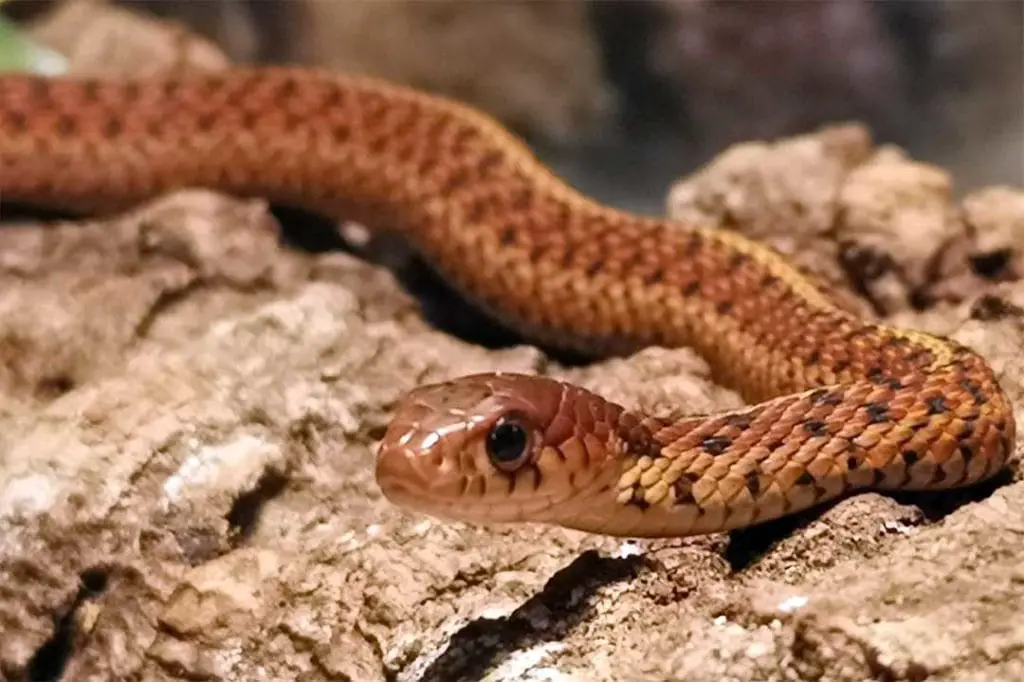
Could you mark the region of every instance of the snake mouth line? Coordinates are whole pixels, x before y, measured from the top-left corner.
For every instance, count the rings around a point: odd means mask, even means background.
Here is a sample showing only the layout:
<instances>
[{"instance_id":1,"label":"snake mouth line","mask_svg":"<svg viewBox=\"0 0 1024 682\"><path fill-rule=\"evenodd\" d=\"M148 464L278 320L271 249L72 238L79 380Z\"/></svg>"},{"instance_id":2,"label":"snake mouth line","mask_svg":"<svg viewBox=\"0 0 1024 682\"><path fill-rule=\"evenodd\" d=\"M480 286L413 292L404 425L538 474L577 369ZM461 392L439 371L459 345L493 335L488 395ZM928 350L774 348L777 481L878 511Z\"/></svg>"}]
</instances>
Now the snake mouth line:
<instances>
[{"instance_id":1,"label":"snake mouth line","mask_svg":"<svg viewBox=\"0 0 1024 682\"><path fill-rule=\"evenodd\" d=\"M510 500L478 499L470 496L454 499L433 497L429 493L398 479L383 478L378 480L378 484L387 499L398 506L414 512L424 514L449 521L485 523L513 523L527 521L549 522L552 511L557 508L561 501L557 499L537 496L529 500Z\"/></svg>"}]
</instances>

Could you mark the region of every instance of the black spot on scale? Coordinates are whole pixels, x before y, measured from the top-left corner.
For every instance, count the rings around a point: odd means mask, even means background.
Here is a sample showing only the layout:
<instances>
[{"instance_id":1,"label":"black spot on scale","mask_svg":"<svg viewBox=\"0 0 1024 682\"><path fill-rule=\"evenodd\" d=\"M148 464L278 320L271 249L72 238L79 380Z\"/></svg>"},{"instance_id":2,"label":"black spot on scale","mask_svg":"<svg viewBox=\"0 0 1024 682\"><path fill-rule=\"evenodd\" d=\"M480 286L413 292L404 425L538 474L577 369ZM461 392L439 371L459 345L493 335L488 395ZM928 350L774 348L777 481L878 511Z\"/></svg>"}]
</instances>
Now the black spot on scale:
<instances>
[{"instance_id":1,"label":"black spot on scale","mask_svg":"<svg viewBox=\"0 0 1024 682\"><path fill-rule=\"evenodd\" d=\"M689 505L696 504L695 498L692 492L691 481L681 478L676 480L673 486L674 495L676 504L681 505Z\"/></svg>"},{"instance_id":2,"label":"black spot on scale","mask_svg":"<svg viewBox=\"0 0 1024 682\"><path fill-rule=\"evenodd\" d=\"M487 206L483 200L477 199L469 202L465 214L465 220L469 223L480 223L487 211ZM563 264L568 268L569 264Z\"/></svg>"},{"instance_id":3,"label":"black spot on scale","mask_svg":"<svg viewBox=\"0 0 1024 682\"><path fill-rule=\"evenodd\" d=\"M796 483L798 485L810 485L816 482L814 477L809 472L805 471L797 478Z\"/></svg>"},{"instance_id":4,"label":"black spot on scale","mask_svg":"<svg viewBox=\"0 0 1024 682\"><path fill-rule=\"evenodd\" d=\"M22 111L11 111L7 116L5 121L16 130L22 130L27 126L28 118Z\"/></svg>"},{"instance_id":5,"label":"black spot on scale","mask_svg":"<svg viewBox=\"0 0 1024 682\"><path fill-rule=\"evenodd\" d=\"M440 194L447 195L452 193L466 185L470 180L470 174L468 170L464 168L457 168L454 172L443 181L440 190ZM381 151L386 148L389 140L382 136L371 144L371 148L379 142L383 144Z\"/></svg>"},{"instance_id":6,"label":"black spot on scale","mask_svg":"<svg viewBox=\"0 0 1024 682\"><path fill-rule=\"evenodd\" d=\"M885 383L886 378L881 367L876 366L871 368L867 371L867 377L869 381L877 385Z\"/></svg>"},{"instance_id":7,"label":"black spot on scale","mask_svg":"<svg viewBox=\"0 0 1024 682\"><path fill-rule=\"evenodd\" d=\"M511 209L515 211L527 210L532 204L534 199L531 191L524 187L520 187L513 195L510 204Z\"/></svg>"},{"instance_id":8,"label":"black spot on scale","mask_svg":"<svg viewBox=\"0 0 1024 682\"><path fill-rule=\"evenodd\" d=\"M914 351L907 356L907 361L913 364L926 361L931 358L931 352L923 348Z\"/></svg>"},{"instance_id":9,"label":"black spot on scale","mask_svg":"<svg viewBox=\"0 0 1024 682\"><path fill-rule=\"evenodd\" d=\"M818 350L814 350L810 355L807 360L808 364L815 365L819 363L821 359L821 355Z\"/></svg>"},{"instance_id":10,"label":"black spot on scale","mask_svg":"<svg viewBox=\"0 0 1024 682\"><path fill-rule=\"evenodd\" d=\"M141 83L135 81L131 81L124 84L121 89L121 95L123 100L130 103L136 102L140 97L142 93Z\"/></svg>"},{"instance_id":11,"label":"black spot on scale","mask_svg":"<svg viewBox=\"0 0 1024 682\"><path fill-rule=\"evenodd\" d=\"M108 137L116 137L122 134L123 130L123 127L120 121L115 117L109 117L104 123L104 134Z\"/></svg>"},{"instance_id":12,"label":"black spot on scale","mask_svg":"<svg viewBox=\"0 0 1024 682\"><path fill-rule=\"evenodd\" d=\"M85 98L89 100L93 100L97 99L100 92L100 84L96 81L89 80L82 83L82 93Z\"/></svg>"},{"instance_id":13,"label":"black spot on scale","mask_svg":"<svg viewBox=\"0 0 1024 682\"><path fill-rule=\"evenodd\" d=\"M693 280L684 287L682 291L685 296L692 296L696 294L700 289L700 285L697 280Z\"/></svg>"},{"instance_id":14,"label":"black spot on scale","mask_svg":"<svg viewBox=\"0 0 1024 682\"><path fill-rule=\"evenodd\" d=\"M864 406L869 418L869 423L873 424L885 422L889 420L888 409L884 404L878 403L869 403Z\"/></svg>"},{"instance_id":15,"label":"black spot on scale","mask_svg":"<svg viewBox=\"0 0 1024 682\"><path fill-rule=\"evenodd\" d=\"M500 167L504 160L504 155L502 152L492 151L487 154L478 162L476 167L478 172L481 174L486 174Z\"/></svg>"},{"instance_id":16,"label":"black spot on scale","mask_svg":"<svg viewBox=\"0 0 1024 682\"><path fill-rule=\"evenodd\" d=\"M835 406L840 404L844 397L839 393L832 392L827 389L819 388L811 392L808 397L812 405L824 405Z\"/></svg>"},{"instance_id":17,"label":"black spot on scale","mask_svg":"<svg viewBox=\"0 0 1024 682\"><path fill-rule=\"evenodd\" d=\"M516 231L514 227L506 226L499 231L499 241L504 246L510 246L516 243Z\"/></svg>"},{"instance_id":18,"label":"black spot on scale","mask_svg":"<svg viewBox=\"0 0 1024 682\"><path fill-rule=\"evenodd\" d=\"M731 439L727 437L717 436L705 437L701 442L701 445L706 452L713 455L718 455L723 453L732 443Z\"/></svg>"},{"instance_id":19,"label":"black spot on scale","mask_svg":"<svg viewBox=\"0 0 1024 682\"><path fill-rule=\"evenodd\" d=\"M969 379L964 379L960 381L960 386L970 393L974 399L976 404L988 401L988 396L980 389L982 388Z\"/></svg>"},{"instance_id":20,"label":"black spot on scale","mask_svg":"<svg viewBox=\"0 0 1024 682\"><path fill-rule=\"evenodd\" d=\"M724 315L728 314L731 310L733 306L732 301L720 301L716 306L716 310L720 315Z\"/></svg>"},{"instance_id":21,"label":"black spot on scale","mask_svg":"<svg viewBox=\"0 0 1024 682\"><path fill-rule=\"evenodd\" d=\"M473 129L468 127L458 128L452 138L451 143L454 148L463 148L476 139L478 133Z\"/></svg>"},{"instance_id":22,"label":"black spot on scale","mask_svg":"<svg viewBox=\"0 0 1024 682\"><path fill-rule=\"evenodd\" d=\"M860 465L860 461L857 457L853 456L848 456L846 462L848 472L856 469Z\"/></svg>"},{"instance_id":23,"label":"black spot on scale","mask_svg":"<svg viewBox=\"0 0 1024 682\"><path fill-rule=\"evenodd\" d=\"M734 270L738 268L742 265L749 260L749 256L744 253L737 253L730 258L729 269Z\"/></svg>"},{"instance_id":24,"label":"black spot on scale","mask_svg":"<svg viewBox=\"0 0 1024 682\"><path fill-rule=\"evenodd\" d=\"M949 409L945 402L944 398L941 395L936 397L930 398L926 401L929 416L931 416L946 413Z\"/></svg>"},{"instance_id":25,"label":"black spot on scale","mask_svg":"<svg viewBox=\"0 0 1024 682\"><path fill-rule=\"evenodd\" d=\"M755 471L749 472L746 477L746 486L752 495L757 495L760 491L760 479L759 474Z\"/></svg>"},{"instance_id":26,"label":"black spot on scale","mask_svg":"<svg viewBox=\"0 0 1024 682\"><path fill-rule=\"evenodd\" d=\"M424 132L424 137L428 139L443 136L445 135L450 123L450 119L443 117L438 117L432 121Z\"/></svg>"},{"instance_id":27,"label":"black spot on scale","mask_svg":"<svg viewBox=\"0 0 1024 682\"><path fill-rule=\"evenodd\" d=\"M162 85L162 93L165 98L176 98L179 92L182 88L182 84L180 80L176 79L172 79L170 80L165 80Z\"/></svg>"},{"instance_id":28,"label":"black spot on scale","mask_svg":"<svg viewBox=\"0 0 1024 682\"><path fill-rule=\"evenodd\" d=\"M966 445L961 445L959 448L960 455L961 455L965 462L969 462L973 459L974 455L974 451L970 446Z\"/></svg>"},{"instance_id":29,"label":"black spot on scale","mask_svg":"<svg viewBox=\"0 0 1024 682\"><path fill-rule=\"evenodd\" d=\"M643 280L646 285L650 285L662 283L665 276L665 272L663 268L659 267L647 274Z\"/></svg>"},{"instance_id":30,"label":"black spot on scale","mask_svg":"<svg viewBox=\"0 0 1024 682\"><path fill-rule=\"evenodd\" d=\"M904 461L907 466L912 466L920 460L920 455L914 450L907 450L902 453L902 457Z\"/></svg>"},{"instance_id":31,"label":"black spot on scale","mask_svg":"<svg viewBox=\"0 0 1024 682\"><path fill-rule=\"evenodd\" d=\"M292 79L287 79L280 83L277 89L277 96L284 98L293 96L297 92L298 86L296 82Z\"/></svg>"},{"instance_id":32,"label":"black spot on scale","mask_svg":"<svg viewBox=\"0 0 1024 682\"><path fill-rule=\"evenodd\" d=\"M62 113L58 118L55 125L57 132L63 135L69 135L74 133L77 128L77 125L74 119L70 116Z\"/></svg>"},{"instance_id":33,"label":"black spot on scale","mask_svg":"<svg viewBox=\"0 0 1024 682\"><path fill-rule=\"evenodd\" d=\"M823 421L815 419L808 419L803 422L803 428L813 437L823 436L827 434L827 425Z\"/></svg>"},{"instance_id":34,"label":"black spot on scale","mask_svg":"<svg viewBox=\"0 0 1024 682\"><path fill-rule=\"evenodd\" d=\"M348 126L341 124L335 124L328 129L328 134L333 137L335 142L340 143L346 142L351 137L351 130ZM259 124L261 113L253 110L246 110L242 112L240 119L241 120L240 127L247 130L257 127Z\"/></svg>"},{"instance_id":35,"label":"black spot on scale","mask_svg":"<svg viewBox=\"0 0 1024 682\"><path fill-rule=\"evenodd\" d=\"M637 488L627 504L634 506L642 510L648 509L651 505L644 498L641 490Z\"/></svg>"},{"instance_id":36,"label":"black spot on scale","mask_svg":"<svg viewBox=\"0 0 1024 682\"><path fill-rule=\"evenodd\" d=\"M30 79L29 84L30 90L32 97L39 101L46 101L51 95L48 82L44 79Z\"/></svg>"},{"instance_id":37,"label":"black spot on scale","mask_svg":"<svg viewBox=\"0 0 1024 682\"><path fill-rule=\"evenodd\" d=\"M417 167L417 172L423 175L432 175L436 170L439 165L439 159L438 155L428 155L420 161ZM351 135L351 130L346 126L340 126L336 129L336 137L339 142L345 142ZM337 137L342 132L344 132L344 137Z\"/></svg>"}]
</instances>

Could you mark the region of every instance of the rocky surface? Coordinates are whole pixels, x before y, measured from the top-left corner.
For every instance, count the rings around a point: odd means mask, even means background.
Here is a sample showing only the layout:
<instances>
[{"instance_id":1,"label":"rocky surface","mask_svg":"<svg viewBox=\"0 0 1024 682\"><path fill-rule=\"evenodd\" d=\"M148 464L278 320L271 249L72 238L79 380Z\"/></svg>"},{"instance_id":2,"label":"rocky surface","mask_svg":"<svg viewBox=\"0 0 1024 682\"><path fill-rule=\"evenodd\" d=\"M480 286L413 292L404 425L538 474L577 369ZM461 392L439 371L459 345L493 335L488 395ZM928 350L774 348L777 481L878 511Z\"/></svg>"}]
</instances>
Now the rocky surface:
<instances>
[{"instance_id":1,"label":"rocky surface","mask_svg":"<svg viewBox=\"0 0 1024 682\"><path fill-rule=\"evenodd\" d=\"M566 367L527 344L492 351L427 326L415 301L387 270L341 252L310 254L281 244L281 225L264 204L197 190L162 197L123 215L73 222L4 224L0 235L0 676L13 680L240 680L658 680L1011 682L1024 677L1024 571L1024 489L1018 464L992 484L944 495L861 495L809 514L730 534L636 542L537 526L486 528L440 522L401 511L382 498L373 480L373 451L399 397L417 384L484 370L505 369L567 377L635 408L697 412L740 405L738 396L713 384L703 361L687 349L657 349L582 367ZM948 173L876 144L858 127L838 127L779 142L737 144L670 191L668 214L749 233L790 254L865 314L947 334L973 346L995 365L1020 414L1024 393L1019 358L1024 332L1024 287L1019 282L1024 191L989 187L956 202Z\"/></svg>"},{"instance_id":2,"label":"rocky surface","mask_svg":"<svg viewBox=\"0 0 1024 682\"><path fill-rule=\"evenodd\" d=\"M64 679L399 679L645 679L1018 680L1024 636L1017 607L1024 596L1024 486L1013 477L956 494L899 498L862 494L814 514L728 535L636 543L544 527L479 528L439 522L403 512L382 499L373 479L373 448L400 394L420 383L483 370L508 369L564 376L637 408L700 411L740 404L737 396L714 385L703 362L688 350L654 349L585 367L564 368L528 345L490 351L431 329L388 272L343 253L306 255L279 244L277 223L263 204L196 191L171 195L109 220L8 225L0 233L0 342L4 401L0 450L0 665L9 679L38 679L66 664ZM850 188L886 152L845 131L863 153L851 154L830 129L735 160L736 148L674 191L674 214L706 212L726 195L734 206L806 206L810 231L857 213L932 216L925 233L957 240L968 268L975 249L1018 249L1020 192L991 189L982 208L922 211L915 191L868 206L873 195ZM924 316L903 308L901 323L942 330L975 346L995 364L1012 396L1021 403L1022 293L1011 280ZM794 146L827 164L852 166L829 182L790 182L766 170L784 167ZM943 172L906 160L900 185L934 187ZM896 234L880 247L902 264L901 252L931 258L921 240ZM770 242L804 229L792 221L773 221L767 233L751 222L751 231ZM742 188L746 177L777 177L785 189L756 193ZM816 238L829 253L830 230Z\"/></svg>"}]
</instances>

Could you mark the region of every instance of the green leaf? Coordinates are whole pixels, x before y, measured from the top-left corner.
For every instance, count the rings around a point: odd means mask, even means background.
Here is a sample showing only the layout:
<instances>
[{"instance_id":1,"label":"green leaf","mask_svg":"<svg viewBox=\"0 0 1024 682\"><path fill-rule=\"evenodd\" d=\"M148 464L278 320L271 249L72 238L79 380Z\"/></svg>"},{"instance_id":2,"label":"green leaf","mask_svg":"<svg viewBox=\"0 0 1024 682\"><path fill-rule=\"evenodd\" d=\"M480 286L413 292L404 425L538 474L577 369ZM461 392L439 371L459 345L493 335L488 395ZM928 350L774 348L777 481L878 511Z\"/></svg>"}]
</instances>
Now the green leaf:
<instances>
[{"instance_id":1,"label":"green leaf","mask_svg":"<svg viewBox=\"0 0 1024 682\"><path fill-rule=\"evenodd\" d=\"M9 21L0 16L0 72L7 71L26 71L48 75L56 75L64 72L67 68L67 60L58 53L43 47L30 40Z\"/></svg>"}]
</instances>

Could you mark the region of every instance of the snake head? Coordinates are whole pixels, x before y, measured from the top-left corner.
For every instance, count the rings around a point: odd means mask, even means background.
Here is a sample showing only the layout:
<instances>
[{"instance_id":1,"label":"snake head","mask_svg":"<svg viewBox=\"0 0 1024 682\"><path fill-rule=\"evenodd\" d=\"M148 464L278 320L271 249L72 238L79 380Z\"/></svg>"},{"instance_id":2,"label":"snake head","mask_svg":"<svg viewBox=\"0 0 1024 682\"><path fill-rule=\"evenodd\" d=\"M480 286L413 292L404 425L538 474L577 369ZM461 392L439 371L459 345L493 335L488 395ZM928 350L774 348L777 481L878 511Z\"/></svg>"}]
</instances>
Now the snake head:
<instances>
[{"instance_id":1,"label":"snake head","mask_svg":"<svg viewBox=\"0 0 1024 682\"><path fill-rule=\"evenodd\" d=\"M623 409L585 390L547 378L513 374L479 374L414 389L400 403L379 447L375 475L384 496L399 506L449 520L483 523L526 521L556 523L579 518L594 495L613 496L613 488L620 472L615 449L615 429Z\"/></svg>"}]
</instances>

